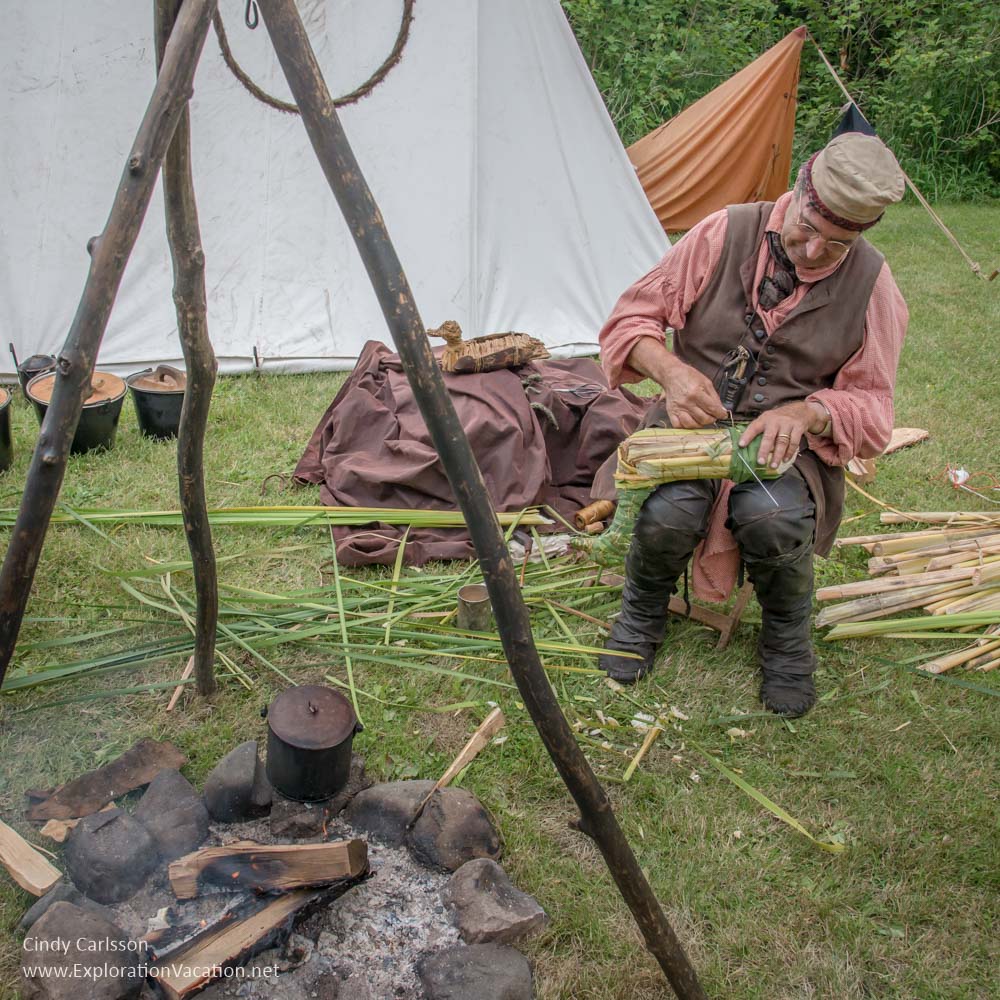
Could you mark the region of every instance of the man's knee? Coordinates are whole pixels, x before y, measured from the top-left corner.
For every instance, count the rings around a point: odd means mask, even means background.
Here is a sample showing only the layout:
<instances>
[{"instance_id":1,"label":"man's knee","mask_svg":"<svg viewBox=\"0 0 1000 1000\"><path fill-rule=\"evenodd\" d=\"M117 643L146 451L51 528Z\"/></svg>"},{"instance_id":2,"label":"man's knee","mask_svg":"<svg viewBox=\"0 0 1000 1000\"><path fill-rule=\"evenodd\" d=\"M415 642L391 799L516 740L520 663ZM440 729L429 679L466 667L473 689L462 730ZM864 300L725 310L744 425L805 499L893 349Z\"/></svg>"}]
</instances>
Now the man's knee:
<instances>
[{"instance_id":1,"label":"man's knee","mask_svg":"<svg viewBox=\"0 0 1000 1000\"><path fill-rule=\"evenodd\" d=\"M785 556L800 550L813 540L815 529L815 508L804 480L796 473L790 473L767 484L768 493L756 483L750 488L733 489L730 499L729 525L738 543L744 558L748 562Z\"/></svg>"},{"instance_id":2,"label":"man's knee","mask_svg":"<svg viewBox=\"0 0 1000 1000\"><path fill-rule=\"evenodd\" d=\"M646 501L637 518L634 530L634 536L639 545L647 552L669 552L681 548L692 549L706 534L709 514L714 500L713 492L706 482L692 481L665 484L657 488Z\"/></svg>"}]
</instances>

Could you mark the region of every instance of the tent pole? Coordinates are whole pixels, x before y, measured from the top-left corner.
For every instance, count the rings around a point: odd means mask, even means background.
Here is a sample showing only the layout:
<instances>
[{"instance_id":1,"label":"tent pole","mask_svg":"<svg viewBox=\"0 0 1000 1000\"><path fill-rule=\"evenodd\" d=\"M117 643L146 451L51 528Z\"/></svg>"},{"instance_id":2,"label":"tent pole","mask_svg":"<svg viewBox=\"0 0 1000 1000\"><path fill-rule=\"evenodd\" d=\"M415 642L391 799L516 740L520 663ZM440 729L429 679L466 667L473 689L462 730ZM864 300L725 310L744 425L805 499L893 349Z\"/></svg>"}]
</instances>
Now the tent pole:
<instances>
[{"instance_id":1,"label":"tent pole","mask_svg":"<svg viewBox=\"0 0 1000 1000\"><path fill-rule=\"evenodd\" d=\"M87 242L92 262L81 299L57 362L54 392L31 460L20 507L0 573L0 684L11 660L49 522L65 473L69 450L89 388L99 346L130 254L135 243L164 156L175 127L191 93L193 76L217 0L185 0L175 29L167 45L162 68L127 161L103 233Z\"/></svg>"},{"instance_id":2,"label":"tent pole","mask_svg":"<svg viewBox=\"0 0 1000 1000\"><path fill-rule=\"evenodd\" d=\"M705 996L696 975L623 834L604 791L579 748L554 695L534 645L529 620L509 554L468 440L457 418L429 344L411 292L377 206L347 140L293 0L258 0L259 7L313 147L356 243L422 413L464 515L477 552L512 675L550 756L579 807L583 829L595 840L652 953L681 1000L699 1000Z\"/></svg>"},{"instance_id":3,"label":"tent pole","mask_svg":"<svg viewBox=\"0 0 1000 1000\"><path fill-rule=\"evenodd\" d=\"M162 170L167 232L174 272L173 296L187 375L177 446L179 494L185 533L192 559L196 598L194 669L198 693L206 697L216 690L213 664L218 616L218 593L216 567L204 485L203 445L217 369L217 363L208 332L205 280L205 262L192 177L189 106L185 105L163 162ZM157 70L162 66L165 49L180 10L182 0L155 0L155 31Z\"/></svg>"}]
</instances>

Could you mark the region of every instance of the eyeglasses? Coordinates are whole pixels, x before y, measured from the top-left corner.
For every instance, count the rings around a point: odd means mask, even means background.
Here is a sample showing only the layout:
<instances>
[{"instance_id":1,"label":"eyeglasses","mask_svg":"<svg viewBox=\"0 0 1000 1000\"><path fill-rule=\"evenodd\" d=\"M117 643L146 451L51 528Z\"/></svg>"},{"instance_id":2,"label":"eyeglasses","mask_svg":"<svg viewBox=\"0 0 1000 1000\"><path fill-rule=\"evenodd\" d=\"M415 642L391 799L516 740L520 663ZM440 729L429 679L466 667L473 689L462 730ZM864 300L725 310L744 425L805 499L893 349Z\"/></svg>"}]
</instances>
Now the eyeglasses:
<instances>
[{"instance_id":1,"label":"eyeglasses","mask_svg":"<svg viewBox=\"0 0 1000 1000\"><path fill-rule=\"evenodd\" d=\"M801 236L808 242L818 239L823 243L825 252L832 258L841 259L850 251L854 241L846 242L835 240L831 240L825 237L813 226L807 222L802 220L802 210L801 199L796 204L797 218L792 224L792 228L798 230Z\"/></svg>"}]
</instances>

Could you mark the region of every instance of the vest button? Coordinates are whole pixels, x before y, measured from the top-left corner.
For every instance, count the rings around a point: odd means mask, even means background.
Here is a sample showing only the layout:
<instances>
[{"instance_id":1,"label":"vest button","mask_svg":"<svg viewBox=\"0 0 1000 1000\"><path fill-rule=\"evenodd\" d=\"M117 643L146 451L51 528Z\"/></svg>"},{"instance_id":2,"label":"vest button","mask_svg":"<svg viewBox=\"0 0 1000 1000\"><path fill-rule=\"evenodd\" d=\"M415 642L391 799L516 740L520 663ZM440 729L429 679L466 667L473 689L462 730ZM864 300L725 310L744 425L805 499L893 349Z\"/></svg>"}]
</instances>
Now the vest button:
<instances>
[{"instance_id":1,"label":"vest button","mask_svg":"<svg viewBox=\"0 0 1000 1000\"><path fill-rule=\"evenodd\" d=\"M767 384L767 379L764 377L759 377L757 381L759 386L763 386Z\"/></svg>"},{"instance_id":2,"label":"vest button","mask_svg":"<svg viewBox=\"0 0 1000 1000\"><path fill-rule=\"evenodd\" d=\"M763 371L769 371L771 367L771 363L768 361L764 361L760 366Z\"/></svg>"},{"instance_id":3,"label":"vest button","mask_svg":"<svg viewBox=\"0 0 1000 1000\"><path fill-rule=\"evenodd\" d=\"M755 393L753 398L755 402L763 402L766 398L764 394L760 393Z\"/></svg>"},{"instance_id":4,"label":"vest button","mask_svg":"<svg viewBox=\"0 0 1000 1000\"><path fill-rule=\"evenodd\" d=\"M773 344L768 344L765 348L766 353L771 354L775 353L775 348Z\"/></svg>"}]
</instances>

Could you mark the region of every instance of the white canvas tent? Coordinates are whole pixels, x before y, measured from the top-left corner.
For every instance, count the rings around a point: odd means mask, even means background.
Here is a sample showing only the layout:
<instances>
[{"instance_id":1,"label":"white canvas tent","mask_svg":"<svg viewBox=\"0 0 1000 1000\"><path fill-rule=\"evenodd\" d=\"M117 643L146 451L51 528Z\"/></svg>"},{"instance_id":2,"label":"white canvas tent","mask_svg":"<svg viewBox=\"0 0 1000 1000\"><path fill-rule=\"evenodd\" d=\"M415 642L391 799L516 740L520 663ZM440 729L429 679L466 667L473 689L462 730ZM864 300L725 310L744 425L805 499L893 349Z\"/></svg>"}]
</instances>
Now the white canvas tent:
<instances>
[{"instance_id":1,"label":"white canvas tent","mask_svg":"<svg viewBox=\"0 0 1000 1000\"><path fill-rule=\"evenodd\" d=\"M551 0L420 0L401 61L371 95L341 111L345 129L377 200L427 326L455 318L468 336L510 330L529 332L564 354L594 352L600 325L623 288L652 265L666 248L665 236L634 174L558 2ZM0 43L2 166L0 203L0 343L12 342L20 358L61 348L89 268L85 242L103 228L120 174L153 85L152 2L35 0L9 6ZM210 333L223 372L249 370L256 354L267 370L298 371L351 368L365 340L388 338L373 291L297 116L279 114L250 96L231 75L210 32L195 81L192 115L194 173L206 258ZM181 358L170 291L172 278L158 188L124 277L97 363L119 373ZM333 95L355 89L388 55L399 28L402 0L298 0L300 9ZM280 99L291 100L263 24L252 32L243 25L244 0L220 0L234 55L260 86ZM13 373L13 360L3 351L2 374Z\"/></svg>"}]
</instances>

